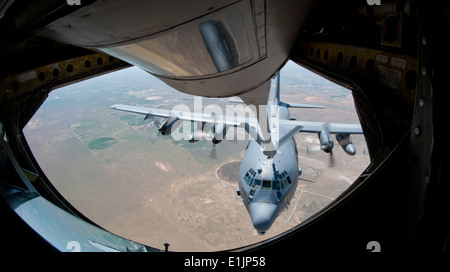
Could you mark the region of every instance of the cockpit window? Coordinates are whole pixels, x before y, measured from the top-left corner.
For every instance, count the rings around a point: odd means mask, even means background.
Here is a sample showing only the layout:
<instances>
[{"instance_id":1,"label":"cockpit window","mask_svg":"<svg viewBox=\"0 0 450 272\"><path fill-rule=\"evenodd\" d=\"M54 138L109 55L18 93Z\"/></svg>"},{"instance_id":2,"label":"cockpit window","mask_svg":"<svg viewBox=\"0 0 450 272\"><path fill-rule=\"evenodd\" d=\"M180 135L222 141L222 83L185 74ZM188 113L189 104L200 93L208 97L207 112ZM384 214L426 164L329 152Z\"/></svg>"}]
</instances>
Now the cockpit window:
<instances>
[{"instance_id":1,"label":"cockpit window","mask_svg":"<svg viewBox=\"0 0 450 272\"><path fill-rule=\"evenodd\" d=\"M262 181L258 179L255 179L254 185L252 186L257 187L261 187Z\"/></svg>"},{"instance_id":2,"label":"cockpit window","mask_svg":"<svg viewBox=\"0 0 450 272\"><path fill-rule=\"evenodd\" d=\"M269 180L263 180L255 178L256 173L252 168L244 175L244 180L248 186L253 187L257 189L270 190L278 190L283 189L289 186L292 182L287 172L285 171L278 175L276 175L276 176L281 179L273 181Z\"/></svg>"},{"instance_id":3,"label":"cockpit window","mask_svg":"<svg viewBox=\"0 0 450 272\"><path fill-rule=\"evenodd\" d=\"M289 184L293 183L292 182L289 176L287 176L286 179L288 183Z\"/></svg>"},{"instance_id":4,"label":"cockpit window","mask_svg":"<svg viewBox=\"0 0 450 272\"><path fill-rule=\"evenodd\" d=\"M269 180L263 180L262 183L262 189L270 190L272 186L271 184L273 183Z\"/></svg>"},{"instance_id":5,"label":"cockpit window","mask_svg":"<svg viewBox=\"0 0 450 272\"><path fill-rule=\"evenodd\" d=\"M272 182L272 189L278 191L276 190L280 190L280 182L277 180L276 180Z\"/></svg>"}]
</instances>

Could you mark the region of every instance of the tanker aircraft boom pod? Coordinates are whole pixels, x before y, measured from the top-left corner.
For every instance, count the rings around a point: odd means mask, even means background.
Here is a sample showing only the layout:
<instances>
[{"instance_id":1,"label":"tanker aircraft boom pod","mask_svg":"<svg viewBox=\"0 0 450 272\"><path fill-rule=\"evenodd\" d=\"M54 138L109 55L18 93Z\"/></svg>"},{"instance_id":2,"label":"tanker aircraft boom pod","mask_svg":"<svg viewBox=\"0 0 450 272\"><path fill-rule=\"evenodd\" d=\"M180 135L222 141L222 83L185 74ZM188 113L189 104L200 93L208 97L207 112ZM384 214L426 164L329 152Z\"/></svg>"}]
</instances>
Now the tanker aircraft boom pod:
<instances>
[{"instance_id":1,"label":"tanker aircraft boom pod","mask_svg":"<svg viewBox=\"0 0 450 272\"><path fill-rule=\"evenodd\" d=\"M335 144L330 134L336 134L336 139L347 154L354 155L356 151L349 134L363 134L360 124L347 124L297 121L290 118L289 108L324 108L320 106L280 102L280 77L278 74L275 79L276 83L274 101L259 102L255 113L256 117L229 115L160 109L125 105L114 105L110 108L145 115L145 118L167 118L166 122L157 126L162 135L169 135L179 127L182 121L191 121L201 125L203 131L193 130L189 141L195 142L210 129L214 146L224 140L229 127L242 127L251 136L246 148L244 157L239 168L239 185L237 192L241 197L255 228L259 234L264 234L271 226L281 211L286 209L296 190L301 170L298 163L298 153L294 137L299 132L317 133L320 141L320 149L325 152L330 153ZM252 91L241 97L244 102L255 101L260 97L251 97ZM261 86L266 89L268 95L270 91L271 79Z\"/></svg>"}]
</instances>

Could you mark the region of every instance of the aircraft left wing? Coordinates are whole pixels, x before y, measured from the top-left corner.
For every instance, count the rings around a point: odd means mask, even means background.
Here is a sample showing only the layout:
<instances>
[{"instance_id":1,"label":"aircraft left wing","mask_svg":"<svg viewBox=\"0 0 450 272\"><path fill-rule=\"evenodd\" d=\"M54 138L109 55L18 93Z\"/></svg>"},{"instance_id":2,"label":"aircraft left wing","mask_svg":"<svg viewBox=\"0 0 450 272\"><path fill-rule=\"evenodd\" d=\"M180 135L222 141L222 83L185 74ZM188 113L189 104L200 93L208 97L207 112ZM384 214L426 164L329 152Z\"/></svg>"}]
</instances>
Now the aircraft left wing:
<instances>
[{"instance_id":1,"label":"aircraft left wing","mask_svg":"<svg viewBox=\"0 0 450 272\"><path fill-rule=\"evenodd\" d=\"M325 131L331 134L361 134L363 133L361 125L357 124L332 123L322 122L297 121L290 120L280 120L280 125L288 126L289 127L302 126L301 132L318 133Z\"/></svg>"},{"instance_id":2,"label":"aircraft left wing","mask_svg":"<svg viewBox=\"0 0 450 272\"><path fill-rule=\"evenodd\" d=\"M203 113L187 111L175 110L176 109L170 110L135 106L127 105L117 104L112 106L109 108L113 109L129 112L145 115L145 120L153 116L157 117L170 118L176 118L180 120L207 123L222 123L228 126L242 126L242 124L248 124L253 127L257 127L257 119L253 117L249 117L234 115L236 116L221 115L217 115L213 113Z\"/></svg>"},{"instance_id":3,"label":"aircraft left wing","mask_svg":"<svg viewBox=\"0 0 450 272\"><path fill-rule=\"evenodd\" d=\"M362 127L358 124L329 123L323 122L293 121L294 120L280 120L280 126L283 126L289 129L296 126L302 126L301 132L317 133L319 137L320 145L320 149L328 153L330 153L333 148L334 144L330 134L336 134L336 139L340 145L347 154L352 156L356 154L356 149L350 138L351 134L363 134Z\"/></svg>"}]
</instances>

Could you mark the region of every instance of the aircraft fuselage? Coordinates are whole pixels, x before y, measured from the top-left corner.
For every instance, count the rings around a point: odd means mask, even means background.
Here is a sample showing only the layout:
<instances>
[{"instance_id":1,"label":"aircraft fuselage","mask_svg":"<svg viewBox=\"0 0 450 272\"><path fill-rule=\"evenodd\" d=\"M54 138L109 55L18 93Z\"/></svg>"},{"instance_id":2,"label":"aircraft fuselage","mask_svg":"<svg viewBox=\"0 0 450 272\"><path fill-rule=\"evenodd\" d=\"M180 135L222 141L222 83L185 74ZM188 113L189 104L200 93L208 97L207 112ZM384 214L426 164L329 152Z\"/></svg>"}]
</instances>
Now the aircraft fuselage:
<instances>
[{"instance_id":1,"label":"aircraft fuselage","mask_svg":"<svg viewBox=\"0 0 450 272\"><path fill-rule=\"evenodd\" d=\"M273 158L266 156L263 152L263 148L253 139L250 140L246 148L245 154L239 170L239 191L244 204L250 215L253 225L259 234L264 234L271 226L281 211L285 210L288 206L296 190L298 182L298 177L301 172L298 166L298 150L293 136L290 140L278 149L276 154ZM269 121L272 138L277 133L282 136L288 132L277 126L277 118L289 120L290 117L288 108L281 106L274 106L268 105Z\"/></svg>"}]
</instances>

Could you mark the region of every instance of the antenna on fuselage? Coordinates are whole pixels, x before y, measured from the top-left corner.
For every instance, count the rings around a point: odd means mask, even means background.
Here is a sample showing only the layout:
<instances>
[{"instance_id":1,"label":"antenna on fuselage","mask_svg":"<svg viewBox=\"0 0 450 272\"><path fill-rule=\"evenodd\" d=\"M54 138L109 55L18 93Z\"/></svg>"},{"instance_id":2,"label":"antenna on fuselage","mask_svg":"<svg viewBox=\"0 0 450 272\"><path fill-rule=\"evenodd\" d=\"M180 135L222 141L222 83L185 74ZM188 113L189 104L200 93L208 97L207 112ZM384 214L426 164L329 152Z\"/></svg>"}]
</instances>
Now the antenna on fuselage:
<instances>
[{"instance_id":1,"label":"antenna on fuselage","mask_svg":"<svg viewBox=\"0 0 450 272\"><path fill-rule=\"evenodd\" d=\"M280 105L280 74L279 72L276 76L276 85L275 89L274 104L275 105L277 106Z\"/></svg>"}]
</instances>

